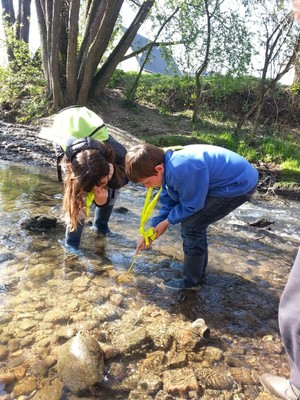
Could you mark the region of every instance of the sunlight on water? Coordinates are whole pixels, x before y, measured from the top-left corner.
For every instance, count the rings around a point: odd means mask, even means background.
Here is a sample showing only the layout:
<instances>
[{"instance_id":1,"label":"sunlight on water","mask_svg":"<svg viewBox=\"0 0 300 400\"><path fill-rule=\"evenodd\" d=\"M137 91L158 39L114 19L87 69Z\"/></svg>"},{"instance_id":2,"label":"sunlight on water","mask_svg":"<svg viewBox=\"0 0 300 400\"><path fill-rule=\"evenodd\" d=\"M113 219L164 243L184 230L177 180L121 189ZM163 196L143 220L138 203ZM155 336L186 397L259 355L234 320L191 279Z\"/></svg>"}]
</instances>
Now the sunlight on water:
<instances>
[{"instance_id":1,"label":"sunlight on water","mask_svg":"<svg viewBox=\"0 0 300 400\"><path fill-rule=\"evenodd\" d=\"M140 186L129 184L123 191L113 213L110 225L114 235L104 238L91 229L92 216L84 231L80 250L73 250L64 245L64 224L61 217L62 185L56 181L55 171L33 167L14 165L1 162L0 167L0 342L0 370L11 373L19 364L30 375L37 362L37 353L42 359L51 356L55 358L64 328L70 332L89 331L100 337L108 336L117 320L137 317L137 310L156 306L156 311L148 315L143 327L156 326L163 323L159 316L166 312L175 325L183 319L193 321L201 316L217 335L235 337L238 346L253 346L252 352L258 357L260 352L258 343L254 344L255 338L262 337L270 332L279 342L276 317L276 306L298 246L300 213L298 204L278 201L265 203L257 200L244 205L229 216L209 228L209 263L206 280L199 296L185 302L178 302L178 295L160 288L165 279L181 278L182 261L183 257L179 226L172 226L164 236L153 245L153 249L141 253L137 258L129 279L120 283L117 278L127 271L133 259L138 235L139 220L146 190ZM21 224L27 219L38 215L57 218L57 227L40 231L23 229ZM37 386L42 387L56 373L53 369L50 375L46 372L36 372L35 379ZM248 224L258 219L266 219L273 222L269 230L252 227ZM15 384L23 380L19 376L9 384L0 386L0 394L12 391ZM270 347L269 361L278 357ZM8 353L1 349L1 345L12 349ZM266 361L262 360L258 368L263 368ZM71 399L71 394L67 393L65 399Z\"/></svg>"}]
</instances>

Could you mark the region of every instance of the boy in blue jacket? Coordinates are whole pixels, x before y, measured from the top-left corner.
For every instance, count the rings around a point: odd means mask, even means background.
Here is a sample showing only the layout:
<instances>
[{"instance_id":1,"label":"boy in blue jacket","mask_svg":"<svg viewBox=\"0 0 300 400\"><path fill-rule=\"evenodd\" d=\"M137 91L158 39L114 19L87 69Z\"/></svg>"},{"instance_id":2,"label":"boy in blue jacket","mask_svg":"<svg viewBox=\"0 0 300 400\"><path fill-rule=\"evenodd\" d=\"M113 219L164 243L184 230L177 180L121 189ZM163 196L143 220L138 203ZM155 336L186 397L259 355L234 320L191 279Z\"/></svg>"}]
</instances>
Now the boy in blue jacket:
<instances>
[{"instance_id":1,"label":"boy in blue jacket","mask_svg":"<svg viewBox=\"0 0 300 400\"><path fill-rule=\"evenodd\" d=\"M258 172L248 161L241 156L229 150L216 146L202 144L185 146L179 150L167 150L148 144L142 144L129 149L125 158L125 172L130 181L142 183L146 188L155 187L163 187L159 198L161 207L158 215L150 220L157 239L165 232L169 225L180 223L183 242L184 259L183 266L183 282L169 281L168 286L180 289L193 289L198 287L204 274L208 261L207 238L207 227L225 216L248 200L256 189L258 178ZM141 237L137 246L137 251L146 248L145 239Z\"/></svg>"}]
</instances>

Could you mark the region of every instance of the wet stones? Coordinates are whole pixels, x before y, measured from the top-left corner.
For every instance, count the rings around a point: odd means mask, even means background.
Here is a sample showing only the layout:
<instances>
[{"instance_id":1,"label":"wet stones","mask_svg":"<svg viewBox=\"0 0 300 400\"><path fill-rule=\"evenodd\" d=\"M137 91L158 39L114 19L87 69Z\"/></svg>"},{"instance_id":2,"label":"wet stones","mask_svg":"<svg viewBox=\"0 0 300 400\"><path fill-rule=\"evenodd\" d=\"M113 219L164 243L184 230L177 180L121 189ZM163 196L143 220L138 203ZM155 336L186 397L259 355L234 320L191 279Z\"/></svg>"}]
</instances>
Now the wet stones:
<instances>
[{"instance_id":1,"label":"wet stones","mask_svg":"<svg viewBox=\"0 0 300 400\"><path fill-rule=\"evenodd\" d=\"M218 368L213 369L205 368L197 368L195 371L196 376L200 384L204 387L215 390L223 391L228 390L232 390L236 385L235 381L231 375L225 371L221 370L218 370Z\"/></svg>"},{"instance_id":2,"label":"wet stones","mask_svg":"<svg viewBox=\"0 0 300 400\"><path fill-rule=\"evenodd\" d=\"M7 357L9 353L8 349L4 346L0 345L0 361L5 360Z\"/></svg>"},{"instance_id":3,"label":"wet stones","mask_svg":"<svg viewBox=\"0 0 300 400\"><path fill-rule=\"evenodd\" d=\"M56 400L61 398L62 396L63 388L63 384L59 379L55 379L45 385L40 391L33 396L31 400L43 400L47 399L48 400Z\"/></svg>"},{"instance_id":4,"label":"wet stones","mask_svg":"<svg viewBox=\"0 0 300 400\"><path fill-rule=\"evenodd\" d=\"M49 279L53 277L53 272L47 265L39 264L34 266L33 266L28 269L27 274L28 278L33 282L41 282L47 279Z\"/></svg>"},{"instance_id":5,"label":"wet stones","mask_svg":"<svg viewBox=\"0 0 300 400\"><path fill-rule=\"evenodd\" d=\"M35 378L30 376L28 377L26 377L22 380L18 382L17 383L14 388L13 392L14 398L17 398L22 395L28 395L35 391L37 387Z\"/></svg>"},{"instance_id":6,"label":"wet stones","mask_svg":"<svg viewBox=\"0 0 300 400\"><path fill-rule=\"evenodd\" d=\"M62 321L63 322L67 322L70 318L70 312L67 310L60 307L56 307L46 313L45 314L43 318L44 322L51 322L53 323Z\"/></svg>"},{"instance_id":7,"label":"wet stones","mask_svg":"<svg viewBox=\"0 0 300 400\"><path fill-rule=\"evenodd\" d=\"M198 393L199 385L197 379L192 369L188 368L181 368L183 369L168 370L163 373L164 389L167 392L174 395L186 396L190 391Z\"/></svg>"},{"instance_id":8,"label":"wet stones","mask_svg":"<svg viewBox=\"0 0 300 400\"><path fill-rule=\"evenodd\" d=\"M98 383L102 380L104 371L104 359L103 352L98 342L91 336L87 334L80 333L59 348L58 355L57 368L59 379L74 393L78 393L83 390L87 389Z\"/></svg>"},{"instance_id":9,"label":"wet stones","mask_svg":"<svg viewBox=\"0 0 300 400\"><path fill-rule=\"evenodd\" d=\"M126 354L130 354L139 352L144 351L150 346L151 339L150 337L144 328L136 328L136 329L126 332L116 337L113 345L118 348L121 353Z\"/></svg>"},{"instance_id":10,"label":"wet stones","mask_svg":"<svg viewBox=\"0 0 300 400\"><path fill-rule=\"evenodd\" d=\"M0 372L0 384L7 385L8 385L12 383L16 380L15 374L12 372Z\"/></svg>"}]
</instances>

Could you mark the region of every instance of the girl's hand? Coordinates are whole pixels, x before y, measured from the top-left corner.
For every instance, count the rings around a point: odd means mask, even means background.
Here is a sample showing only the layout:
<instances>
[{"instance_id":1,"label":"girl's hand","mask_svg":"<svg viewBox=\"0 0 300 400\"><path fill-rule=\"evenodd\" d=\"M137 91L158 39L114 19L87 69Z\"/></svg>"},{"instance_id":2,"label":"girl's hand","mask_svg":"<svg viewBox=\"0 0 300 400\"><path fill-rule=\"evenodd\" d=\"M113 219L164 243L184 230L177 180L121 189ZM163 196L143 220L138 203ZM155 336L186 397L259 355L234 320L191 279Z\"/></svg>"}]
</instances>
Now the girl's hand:
<instances>
[{"instance_id":1,"label":"girl's hand","mask_svg":"<svg viewBox=\"0 0 300 400\"><path fill-rule=\"evenodd\" d=\"M156 235L155 239L158 239L166 230L170 224L167 219L160 222L154 229L154 233L155 231Z\"/></svg>"},{"instance_id":2,"label":"girl's hand","mask_svg":"<svg viewBox=\"0 0 300 400\"><path fill-rule=\"evenodd\" d=\"M107 201L108 197L108 193L107 189L98 186L94 186L93 190L95 198L94 199L95 203L100 206L105 204Z\"/></svg>"}]
</instances>

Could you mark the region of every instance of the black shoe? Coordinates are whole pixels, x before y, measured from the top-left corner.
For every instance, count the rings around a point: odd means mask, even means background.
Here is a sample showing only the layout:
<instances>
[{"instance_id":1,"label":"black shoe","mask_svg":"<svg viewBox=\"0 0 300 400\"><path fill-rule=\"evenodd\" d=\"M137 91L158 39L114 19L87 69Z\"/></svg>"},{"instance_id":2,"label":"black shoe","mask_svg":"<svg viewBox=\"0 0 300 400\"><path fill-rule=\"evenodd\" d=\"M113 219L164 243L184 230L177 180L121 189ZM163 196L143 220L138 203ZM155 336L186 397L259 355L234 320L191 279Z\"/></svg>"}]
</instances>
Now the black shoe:
<instances>
[{"instance_id":1,"label":"black shoe","mask_svg":"<svg viewBox=\"0 0 300 400\"><path fill-rule=\"evenodd\" d=\"M296 400L300 399L300 390L290 383L288 379L268 373L262 375L260 379L263 386L268 392L272 394L278 398L286 400Z\"/></svg>"}]
</instances>

